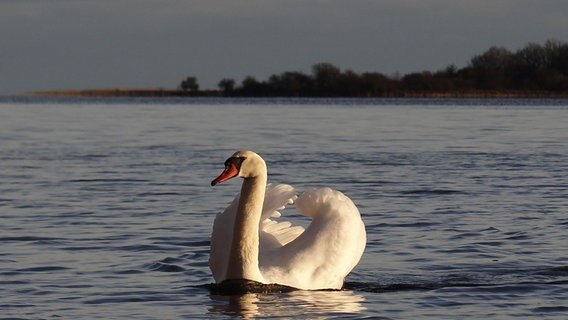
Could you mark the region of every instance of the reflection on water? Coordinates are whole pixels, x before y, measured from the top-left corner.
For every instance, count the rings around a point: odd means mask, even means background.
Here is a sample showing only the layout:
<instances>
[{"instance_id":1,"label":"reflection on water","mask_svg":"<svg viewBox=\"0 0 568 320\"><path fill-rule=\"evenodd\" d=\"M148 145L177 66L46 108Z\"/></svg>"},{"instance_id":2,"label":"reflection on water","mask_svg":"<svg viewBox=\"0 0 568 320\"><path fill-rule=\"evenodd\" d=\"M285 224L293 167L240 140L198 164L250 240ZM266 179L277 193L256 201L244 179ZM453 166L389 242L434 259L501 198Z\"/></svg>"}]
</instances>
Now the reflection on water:
<instances>
[{"instance_id":1,"label":"reflection on water","mask_svg":"<svg viewBox=\"0 0 568 320\"><path fill-rule=\"evenodd\" d=\"M297 291L281 294L262 294L250 293L242 295L225 296L213 295L209 296L212 300L210 313L234 316L240 316L245 318L256 317L288 317L301 316L305 314L326 316L344 314L356 314L365 310L363 305L365 298L361 295L355 293L351 291L346 290L344 291Z\"/></svg>"},{"instance_id":2,"label":"reflection on water","mask_svg":"<svg viewBox=\"0 0 568 320\"><path fill-rule=\"evenodd\" d=\"M213 304L210 310L213 313L217 313L226 315L237 316L241 316L247 318L255 316L258 316L262 314L259 308L260 300L258 294L249 293L242 295L224 296L212 295L211 299L216 302L223 302L219 304L217 303Z\"/></svg>"},{"instance_id":3,"label":"reflection on water","mask_svg":"<svg viewBox=\"0 0 568 320\"><path fill-rule=\"evenodd\" d=\"M350 291L295 291L290 294L291 301L297 301L298 305L314 311L318 310L330 313L357 313L362 311L365 309L362 304L365 300L363 296Z\"/></svg>"}]
</instances>

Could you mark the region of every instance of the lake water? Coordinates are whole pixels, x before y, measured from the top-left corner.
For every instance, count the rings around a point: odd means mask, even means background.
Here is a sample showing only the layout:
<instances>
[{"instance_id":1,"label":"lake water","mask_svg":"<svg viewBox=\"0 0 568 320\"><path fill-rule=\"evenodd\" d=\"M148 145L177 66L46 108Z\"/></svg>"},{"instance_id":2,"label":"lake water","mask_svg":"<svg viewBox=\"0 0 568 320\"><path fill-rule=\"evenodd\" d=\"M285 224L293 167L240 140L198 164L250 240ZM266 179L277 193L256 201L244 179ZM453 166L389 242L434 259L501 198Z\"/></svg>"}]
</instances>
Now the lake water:
<instances>
[{"instance_id":1,"label":"lake water","mask_svg":"<svg viewBox=\"0 0 568 320\"><path fill-rule=\"evenodd\" d=\"M253 100L51 99L4 97L0 102L0 319L154 319L255 317L423 319L566 319L568 312L568 100ZM271 182L293 184L300 192L310 187L330 186L344 192L358 205L367 228L368 244L362 260L347 279L346 290L224 296L212 295L204 285L213 282L207 264L211 228L215 214L224 209L241 186L237 180L212 188L208 183L221 172L224 160L236 150L245 148L255 150L267 160ZM283 216L305 225L292 208L285 209Z\"/></svg>"}]
</instances>

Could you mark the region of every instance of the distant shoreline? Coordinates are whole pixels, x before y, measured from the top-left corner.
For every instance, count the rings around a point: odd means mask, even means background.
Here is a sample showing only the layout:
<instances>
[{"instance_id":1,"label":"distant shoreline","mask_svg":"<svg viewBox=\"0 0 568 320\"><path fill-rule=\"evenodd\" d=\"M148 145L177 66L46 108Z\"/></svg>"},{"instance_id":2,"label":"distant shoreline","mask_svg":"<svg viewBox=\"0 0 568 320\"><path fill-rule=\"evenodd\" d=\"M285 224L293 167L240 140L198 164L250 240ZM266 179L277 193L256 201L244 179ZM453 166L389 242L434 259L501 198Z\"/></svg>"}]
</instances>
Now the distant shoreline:
<instances>
[{"instance_id":1,"label":"distant shoreline","mask_svg":"<svg viewBox=\"0 0 568 320\"><path fill-rule=\"evenodd\" d=\"M43 97L205 97L228 98L341 98L423 98L474 99L568 99L568 92L532 91L506 91L484 90L476 90L445 92L409 91L392 92L384 95L375 95L366 97L354 96L285 96L251 95L226 95L222 90L208 90L190 91L175 89L120 89L93 89L71 90L50 90L33 92L32 95Z\"/></svg>"},{"instance_id":2,"label":"distant shoreline","mask_svg":"<svg viewBox=\"0 0 568 320\"><path fill-rule=\"evenodd\" d=\"M194 92L175 89L120 89L116 88L114 89L88 89L76 90L72 89L66 90L50 90L33 92L32 95L36 96L51 97L220 97L224 94L217 90L205 90Z\"/></svg>"}]
</instances>

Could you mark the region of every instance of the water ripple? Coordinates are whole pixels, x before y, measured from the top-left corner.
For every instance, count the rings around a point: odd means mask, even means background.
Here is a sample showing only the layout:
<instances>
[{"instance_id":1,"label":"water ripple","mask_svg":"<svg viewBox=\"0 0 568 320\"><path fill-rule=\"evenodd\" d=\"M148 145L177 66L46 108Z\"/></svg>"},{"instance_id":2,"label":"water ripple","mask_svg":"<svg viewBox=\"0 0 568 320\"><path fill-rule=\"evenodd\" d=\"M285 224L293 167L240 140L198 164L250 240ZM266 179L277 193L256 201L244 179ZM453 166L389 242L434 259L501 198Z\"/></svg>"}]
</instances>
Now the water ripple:
<instances>
[{"instance_id":1,"label":"water ripple","mask_svg":"<svg viewBox=\"0 0 568 320\"><path fill-rule=\"evenodd\" d=\"M121 319L206 318L348 318L422 319L565 318L568 289L567 226L568 114L565 102L531 100L529 106L524 102L476 100L401 100L363 101L309 100L307 106L286 100L172 100L72 100L28 103L0 103L0 171L1 249L0 256L0 307L3 318ZM208 265L211 227L216 214L226 206L238 190L238 182L211 190L209 182L236 147L254 149L265 155L273 182L290 183L300 192L310 187L330 186L345 192L359 207L367 227L367 248L361 261L347 279L346 290L245 295L220 297L199 286L213 282ZM282 216L300 224L308 222L291 207Z\"/></svg>"}]
</instances>

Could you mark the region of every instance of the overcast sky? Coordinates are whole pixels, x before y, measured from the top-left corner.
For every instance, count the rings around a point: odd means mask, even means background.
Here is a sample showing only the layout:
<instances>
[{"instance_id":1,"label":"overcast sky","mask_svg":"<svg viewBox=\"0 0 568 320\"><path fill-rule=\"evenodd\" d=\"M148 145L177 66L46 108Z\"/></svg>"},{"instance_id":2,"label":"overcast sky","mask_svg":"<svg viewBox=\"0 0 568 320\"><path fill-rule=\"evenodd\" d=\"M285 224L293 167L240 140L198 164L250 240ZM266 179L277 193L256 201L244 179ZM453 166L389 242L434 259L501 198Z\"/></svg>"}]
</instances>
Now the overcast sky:
<instances>
[{"instance_id":1,"label":"overcast sky","mask_svg":"<svg viewBox=\"0 0 568 320\"><path fill-rule=\"evenodd\" d=\"M247 74L260 80L283 71L309 71L312 65L319 62L330 62L341 68L357 71L379 71L387 74L440 69L450 64L465 66L473 55L481 53L494 44L515 50L531 42L544 43L548 38L568 42L568 1L564 0L368 0L148 0L0 0L0 94L19 93L48 89L85 88L174 88L188 75L196 76L202 88L214 88L221 78L230 77L240 82Z\"/></svg>"}]
</instances>

